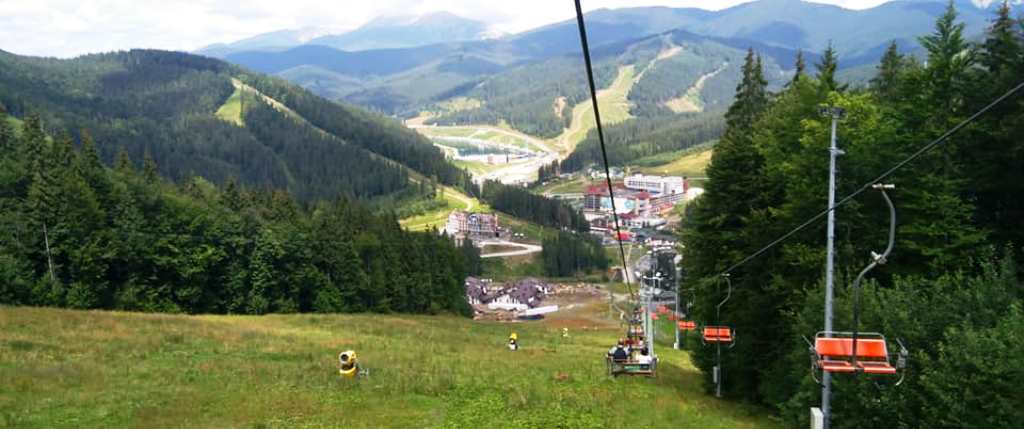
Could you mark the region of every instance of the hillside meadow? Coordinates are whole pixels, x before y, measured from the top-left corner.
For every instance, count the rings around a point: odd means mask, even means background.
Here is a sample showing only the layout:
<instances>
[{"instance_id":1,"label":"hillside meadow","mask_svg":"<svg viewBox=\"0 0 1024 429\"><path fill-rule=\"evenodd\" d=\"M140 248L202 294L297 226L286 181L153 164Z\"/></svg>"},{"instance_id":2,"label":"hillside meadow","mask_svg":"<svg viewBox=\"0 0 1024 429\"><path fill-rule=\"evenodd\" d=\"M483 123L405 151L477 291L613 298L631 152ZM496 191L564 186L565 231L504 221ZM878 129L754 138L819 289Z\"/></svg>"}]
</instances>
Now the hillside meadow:
<instances>
[{"instance_id":1,"label":"hillside meadow","mask_svg":"<svg viewBox=\"0 0 1024 429\"><path fill-rule=\"evenodd\" d=\"M510 325L446 316L337 315L197 316L0 307L0 428L97 427L443 427L567 427L777 428L763 410L718 401L702 393L700 377L684 352L662 346L660 375L654 379L608 378L602 356L618 334L616 324L597 317L608 307L596 303L593 308L578 308L544 321ZM370 376L354 380L341 379L336 372L336 355L343 349L354 349ZM512 329L518 332L523 349L510 353L503 344ZM561 338L561 328L569 327L569 338Z\"/></svg>"}]
</instances>

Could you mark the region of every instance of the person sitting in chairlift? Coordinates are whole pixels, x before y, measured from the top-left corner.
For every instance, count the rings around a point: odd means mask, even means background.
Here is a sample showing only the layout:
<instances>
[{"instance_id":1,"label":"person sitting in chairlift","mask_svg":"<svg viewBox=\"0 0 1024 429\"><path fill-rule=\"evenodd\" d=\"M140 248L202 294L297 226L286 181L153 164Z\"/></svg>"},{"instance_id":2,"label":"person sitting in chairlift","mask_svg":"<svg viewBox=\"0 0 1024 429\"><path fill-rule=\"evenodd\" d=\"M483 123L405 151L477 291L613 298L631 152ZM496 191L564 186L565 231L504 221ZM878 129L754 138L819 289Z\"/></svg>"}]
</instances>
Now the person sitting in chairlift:
<instances>
[{"instance_id":1,"label":"person sitting in chairlift","mask_svg":"<svg viewBox=\"0 0 1024 429\"><path fill-rule=\"evenodd\" d=\"M626 362L629 357L629 353L626 348L624 339L620 339L616 346L611 353L612 357L615 362Z\"/></svg>"},{"instance_id":2,"label":"person sitting in chairlift","mask_svg":"<svg viewBox=\"0 0 1024 429\"><path fill-rule=\"evenodd\" d=\"M650 365L653 361L653 357L649 355L648 349L646 347L640 350L640 354L637 359L637 362L642 365Z\"/></svg>"}]
</instances>

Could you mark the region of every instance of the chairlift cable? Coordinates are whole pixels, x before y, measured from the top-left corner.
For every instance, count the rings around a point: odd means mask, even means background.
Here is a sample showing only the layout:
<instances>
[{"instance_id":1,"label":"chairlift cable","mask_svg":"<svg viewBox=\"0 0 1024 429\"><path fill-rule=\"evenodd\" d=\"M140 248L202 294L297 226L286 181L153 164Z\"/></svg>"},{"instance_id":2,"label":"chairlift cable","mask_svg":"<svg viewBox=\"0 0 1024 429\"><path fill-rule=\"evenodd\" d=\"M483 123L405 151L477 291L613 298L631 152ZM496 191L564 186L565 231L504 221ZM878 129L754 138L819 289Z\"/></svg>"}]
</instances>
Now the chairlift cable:
<instances>
[{"instance_id":1,"label":"chairlift cable","mask_svg":"<svg viewBox=\"0 0 1024 429\"><path fill-rule=\"evenodd\" d=\"M924 146L877 177L863 184L860 188L838 201L831 207L820 212L801 224L755 252L750 254L738 262L729 267L718 275L724 275L729 274L736 269L761 255L822 218L832 211L856 197L876 184L881 182L895 172L940 144L986 113L1024 88L1024 82L1022 82L993 101L928 144Z\"/></svg>"},{"instance_id":2,"label":"chairlift cable","mask_svg":"<svg viewBox=\"0 0 1024 429\"><path fill-rule=\"evenodd\" d=\"M576 14L590 92L601 151L607 186L610 198L616 238L620 252L623 266L623 276L630 296L636 298L629 277L629 271L620 228L620 224L615 203L614 191L611 179L608 158L599 110L596 88L584 19L580 0L575 0Z\"/></svg>"}]
</instances>

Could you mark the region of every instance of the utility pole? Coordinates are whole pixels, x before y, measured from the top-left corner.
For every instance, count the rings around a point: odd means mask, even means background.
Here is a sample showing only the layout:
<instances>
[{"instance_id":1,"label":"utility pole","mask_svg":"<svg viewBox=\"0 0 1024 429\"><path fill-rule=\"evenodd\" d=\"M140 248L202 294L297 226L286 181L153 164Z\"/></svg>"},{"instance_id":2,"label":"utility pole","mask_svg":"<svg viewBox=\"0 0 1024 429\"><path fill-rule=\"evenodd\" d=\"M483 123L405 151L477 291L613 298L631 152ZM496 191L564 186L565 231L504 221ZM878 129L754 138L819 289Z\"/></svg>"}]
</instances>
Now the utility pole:
<instances>
[{"instance_id":1,"label":"utility pole","mask_svg":"<svg viewBox=\"0 0 1024 429\"><path fill-rule=\"evenodd\" d=\"M831 118L831 135L829 151L830 157L828 203L827 231L826 284L824 328L826 335L830 335L833 329L832 323L833 319L834 263L835 196L836 186L836 171L837 157L845 153L837 147L837 123L846 114L842 108L828 106L820 109L820 114ZM831 387L831 375L824 371L822 379L822 399L821 404L824 421L824 429L830 429L831 409L830 405Z\"/></svg>"}]
</instances>

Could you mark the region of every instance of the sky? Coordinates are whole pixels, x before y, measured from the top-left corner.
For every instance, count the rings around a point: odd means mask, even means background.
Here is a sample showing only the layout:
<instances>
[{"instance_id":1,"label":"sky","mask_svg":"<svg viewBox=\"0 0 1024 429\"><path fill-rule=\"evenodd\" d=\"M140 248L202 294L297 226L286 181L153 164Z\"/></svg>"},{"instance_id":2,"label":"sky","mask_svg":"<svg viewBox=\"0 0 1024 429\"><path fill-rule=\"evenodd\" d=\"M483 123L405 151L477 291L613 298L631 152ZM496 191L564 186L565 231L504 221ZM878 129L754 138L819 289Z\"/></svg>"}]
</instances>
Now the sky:
<instances>
[{"instance_id":1,"label":"sky","mask_svg":"<svg viewBox=\"0 0 1024 429\"><path fill-rule=\"evenodd\" d=\"M458 15L487 22L497 31L514 33L574 17L575 9L571 0L526 0L504 1L456 0L103 0L0 0L0 49L22 55L68 57L89 53L139 48L191 51L216 42L229 42L276 30L314 27L331 29L337 32L352 29L378 16L448 11ZM657 5L676 7L697 7L716 10L733 6L751 0L583 0L584 10ZM853 9L873 7L887 0L813 0Z\"/></svg>"}]
</instances>

